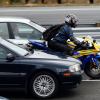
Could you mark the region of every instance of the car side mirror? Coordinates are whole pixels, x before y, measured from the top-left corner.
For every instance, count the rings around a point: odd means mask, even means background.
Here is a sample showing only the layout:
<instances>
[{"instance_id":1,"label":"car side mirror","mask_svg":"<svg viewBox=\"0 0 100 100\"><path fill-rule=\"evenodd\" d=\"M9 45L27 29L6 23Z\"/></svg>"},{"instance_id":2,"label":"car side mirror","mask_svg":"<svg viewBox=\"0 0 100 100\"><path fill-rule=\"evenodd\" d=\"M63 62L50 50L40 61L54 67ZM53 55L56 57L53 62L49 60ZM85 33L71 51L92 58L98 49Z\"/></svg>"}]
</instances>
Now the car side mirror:
<instances>
[{"instance_id":1,"label":"car side mirror","mask_svg":"<svg viewBox=\"0 0 100 100\"><path fill-rule=\"evenodd\" d=\"M9 53L10 54L7 54L6 60L9 62L13 62L11 61L15 60L15 56L13 54Z\"/></svg>"}]
</instances>

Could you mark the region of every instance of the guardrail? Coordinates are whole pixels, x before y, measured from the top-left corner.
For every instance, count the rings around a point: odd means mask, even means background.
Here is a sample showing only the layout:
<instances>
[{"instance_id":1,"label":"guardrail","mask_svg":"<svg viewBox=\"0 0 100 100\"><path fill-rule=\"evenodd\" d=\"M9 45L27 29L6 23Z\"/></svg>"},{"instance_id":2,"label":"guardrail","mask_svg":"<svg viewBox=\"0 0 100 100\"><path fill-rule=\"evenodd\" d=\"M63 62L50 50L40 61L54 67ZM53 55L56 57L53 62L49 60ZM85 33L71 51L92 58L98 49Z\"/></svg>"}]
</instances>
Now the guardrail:
<instances>
[{"instance_id":1,"label":"guardrail","mask_svg":"<svg viewBox=\"0 0 100 100\"><path fill-rule=\"evenodd\" d=\"M80 24L76 27L100 27L100 23L95 23L97 24ZM46 28L50 28L48 27L55 25L53 24L40 24Z\"/></svg>"}]
</instances>

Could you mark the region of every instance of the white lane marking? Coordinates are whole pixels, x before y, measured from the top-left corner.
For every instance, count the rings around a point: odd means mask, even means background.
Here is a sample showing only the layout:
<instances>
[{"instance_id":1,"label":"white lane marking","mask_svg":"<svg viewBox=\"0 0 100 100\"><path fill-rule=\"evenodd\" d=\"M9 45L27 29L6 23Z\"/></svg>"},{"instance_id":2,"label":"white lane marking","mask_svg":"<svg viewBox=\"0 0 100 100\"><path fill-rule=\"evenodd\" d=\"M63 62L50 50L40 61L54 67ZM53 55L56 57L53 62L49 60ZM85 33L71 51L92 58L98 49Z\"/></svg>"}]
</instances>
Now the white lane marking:
<instances>
[{"instance_id":1,"label":"white lane marking","mask_svg":"<svg viewBox=\"0 0 100 100\"><path fill-rule=\"evenodd\" d=\"M100 80L81 80L84 82L99 82Z\"/></svg>"}]
</instances>

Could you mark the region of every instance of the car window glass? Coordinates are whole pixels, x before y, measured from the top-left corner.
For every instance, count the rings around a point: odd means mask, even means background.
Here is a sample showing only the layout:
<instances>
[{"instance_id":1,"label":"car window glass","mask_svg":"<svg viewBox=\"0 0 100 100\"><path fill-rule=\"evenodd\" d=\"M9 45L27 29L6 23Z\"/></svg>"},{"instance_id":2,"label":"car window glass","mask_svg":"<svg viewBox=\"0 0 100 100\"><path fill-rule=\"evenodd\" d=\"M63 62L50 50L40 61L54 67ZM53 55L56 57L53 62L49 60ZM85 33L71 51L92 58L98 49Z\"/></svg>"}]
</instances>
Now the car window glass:
<instances>
[{"instance_id":1,"label":"car window glass","mask_svg":"<svg viewBox=\"0 0 100 100\"><path fill-rule=\"evenodd\" d=\"M41 32L34 28L26 24L22 23L11 23L11 26L16 39L22 39L20 38L25 39L40 39L42 36Z\"/></svg>"},{"instance_id":2,"label":"car window glass","mask_svg":"<svg viewBox=\"0 0 100 100\"><path fill-rule=\"evenodd\" d=\"M6 58L8 53L11 53L9 52L4 48L0 46L0 59L5 59Z\"/></svg>"},{"instance_id":3,"label":"car window glass","mask_svg":"<svg viewBox=\"0 0 100 100\"><path fill-rule=\"evenodd\" d=\"M9 38L9 34L8 30L7 23L0 23L0 37L5 38L3 39L8 39Z\"/></svg>"}]
</instances>

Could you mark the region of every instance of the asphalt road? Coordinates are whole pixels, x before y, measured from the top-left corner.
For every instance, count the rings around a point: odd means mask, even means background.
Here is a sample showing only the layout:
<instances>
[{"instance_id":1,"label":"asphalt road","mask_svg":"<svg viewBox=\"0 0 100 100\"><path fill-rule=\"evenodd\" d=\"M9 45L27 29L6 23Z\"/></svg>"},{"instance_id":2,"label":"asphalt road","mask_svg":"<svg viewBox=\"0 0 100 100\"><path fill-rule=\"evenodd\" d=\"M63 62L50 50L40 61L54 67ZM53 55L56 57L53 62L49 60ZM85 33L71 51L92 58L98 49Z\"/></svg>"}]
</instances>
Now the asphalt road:
<instances>
[{"instance_id":1,"label":"asphalt road","mask_svg":"<svg viewBox=\"0 0 100 100\"><path fill-rule=\"evenodd\" d=\"M36 22L40 24L55 24L64 22L64 16L67 14L72 13L78 16L79 18L79 24L86 24L84 25L89 24L87 25L96 24L94 23L100 22L100 7L98 6L94 6L90 7L86 6L85 7L79 6L81 7L14 7L4 8L0 8L0 16L6 16L4 15L11 16L17 16L26 17L31 19Z\"/></svg>"},{"instance_id":2,"label":"asphalt road","mask_svg":"<svg viewBox=\"0 0 100 100\"><path fill-rule=\"evenodd\" d=\"M76 88L71 90L67 90L65 89L61 91L60 92L56 97L49 99L50 100L100 100L100 81L90 81L92 82L88 81L85 81L81 83L80 86L79 86ZM31 97L30 97L23 92L21 91L16 91L18 92L12 91L0 91L0 95L1 95L11 100L39 100Z\"/></svg>"}]
</instances>

